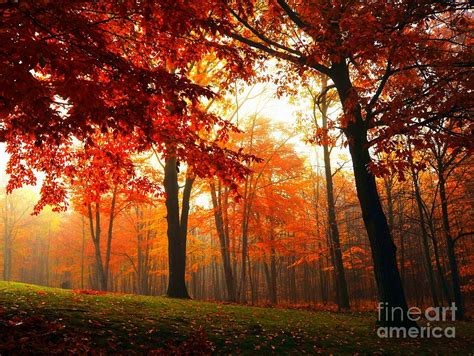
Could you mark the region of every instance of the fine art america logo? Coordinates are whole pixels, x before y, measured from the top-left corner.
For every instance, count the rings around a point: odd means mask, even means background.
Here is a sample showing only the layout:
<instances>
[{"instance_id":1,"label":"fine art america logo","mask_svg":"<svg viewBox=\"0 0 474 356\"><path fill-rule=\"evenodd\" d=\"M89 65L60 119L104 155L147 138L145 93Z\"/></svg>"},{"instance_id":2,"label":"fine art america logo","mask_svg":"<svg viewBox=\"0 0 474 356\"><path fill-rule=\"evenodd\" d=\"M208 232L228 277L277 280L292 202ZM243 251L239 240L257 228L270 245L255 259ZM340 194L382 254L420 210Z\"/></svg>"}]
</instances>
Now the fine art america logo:
<instances>
[{"instance_id":1,"label":"fine art america logo","mask_svg":"<svg viewBox=\"0 0 474 356\"><path fill-rule=\"evenodd\" d=\"M386 303L379 303L378 308L378 320L381 325L388 324L392 321L396 320L403 324L405 321L408 325L411 322L415 323L419 321L423 318L427 320L427 324L422 326L380 326L377 330L377 335L382 338L455 338L455 326L449 326L445 327L439 326L432 326L430 322L436 322L455 321L455 316L457 308L454 303L449 307L429 307L423 310L417 307L410 307L406 315L401 307L391 307Z\"/></svg>"}]
</instances>

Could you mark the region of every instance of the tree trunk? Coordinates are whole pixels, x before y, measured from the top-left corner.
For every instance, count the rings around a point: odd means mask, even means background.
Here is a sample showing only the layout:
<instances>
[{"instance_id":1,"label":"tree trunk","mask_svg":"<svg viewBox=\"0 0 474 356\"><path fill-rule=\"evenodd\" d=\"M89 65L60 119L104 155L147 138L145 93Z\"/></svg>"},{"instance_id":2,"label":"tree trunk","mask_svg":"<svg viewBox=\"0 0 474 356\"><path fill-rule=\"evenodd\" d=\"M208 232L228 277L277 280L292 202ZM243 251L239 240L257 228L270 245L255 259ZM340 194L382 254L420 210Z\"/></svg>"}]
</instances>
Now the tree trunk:
<instances>
[{"instance_id":1,"label":"tree trunk","mask_svg":"<svg viewBox=\"0 0 474 356\"><path fill-rule=\"evenodd\" d=\"M267 283L268 301L269 299L270 304L274 305L277 303L276 282L276 269L274 265L274 261L270 260L270 267L269 267L267 262L265 259L263 263L265 275Z\"/></svg>"},{"instance_id":2,"label":"tree trunk","mask_svg":"<svg viewBox=\"0 0 474 356\"><path fill-rule=\"evenodd\" d=\"M318 262L319 262L318 266L319 272L319 279L321 296L321 300L323 303L327 303L328 299L328 295L327 294L325 277L324 270L324 263L323 254L321 251L319 254L319 258ZM322 246L320 242L318 247L320 251L322 250Z\"/></svg>"},{"instance_id":3,"label":"tree trunk","mask_svg":"<svg viewBox=\"0 0 474 356\"><path fill-rule=\"evenodd\" d=\"M94 217L93 217L91 204L88 204L89 221L91 237L93 241L95 253L95 266L97 286L96 287L100 290L106 291L107 285L107 277L105 274L102 258L100 244L101 235L100 212L100 207L99 203L95 203L95 230L94 227Z\"/></svg>"},{"instance_id":4,"label":"tree trunk","mask_svg":"<svg viewBox=\"0 0 474 356\"><path fill-rule=\"evenodd\" d=\"M238 298L244 303L246 302L246 264L248 249L248 233L250 214L251 210L254 191L252 191L252 184L253 176L251 173L246 179L244 187L244 191L242 205L243 209L242 220L242 248L241 275L241 281ZM253 152L253 147L254 131L256 120L256 116L253 117L251 132L250 130L249 153L252 154ZM253 187L254 190L257 187ZM236 268L233 269L236 271Z\"/></svg>"},{"instance_id":5,"label":"tree trunk","mask_svg":"<svg viewBox=\"0 0 474 356\"><path fill-rule=\"evenodd\" d=\"M328 144L324 144L323 147L325 172L328 212L329 235L332 243L333 251L333 260L335 272L337 293L337 301L339 309L350 309L348 290L343 263L339 232L337 223L335 205L330 155ZM327 129L327 115L328 103L325 93L322 98L321 111L322 117L323 129ZM326 89L326 80L324 78L322 88L324 93Z\"/></svg>"},{"instance_id":6,"label":"tree trunk","mask_svg":"<svg viewBox=\"0 0 474 356\"><path fill-rule=\"evenodd\" d=\"M246 181L246 185L245 192L243 202L243 211L242 234L242 252L241 275L241 282L240 289L239 293L241 302L246 303L246 262L248 250L248 228L250 209L250 204L247 199L248 199L247 194L247 187L248 183Z\"/></svg>"},{"instance_id":7,"label":"tree trunk","mask_svg":"<svg viewBox=\"0 0 474 356\"><path fill-rule=\"evenodd\" d=\"M252 275L253 271L252 270L252 266L250 258L250 255L247 255L247 262L249 274L249 281L251 297L251 305L254 305L255 303L255 289L254 291L255 284L254 279Z\"/></svg>"},{"instance_id":8,"label":"tree trunk","mask_svg":"<svg viewBox=\"0 0 474 356\"><path fill-rule=\"evenodd\" d=\"M270 259L270 268L271 288L271 301L273 304L277 304L278 300L277 293L277 279L276 258L276 253L275 249L272 244L272 246L270 252L271 252Z\"/></svg>"},{"instance_id":9,"label":"tree trunk","mask_svg":"<svg viewBox=\"0 0 474 356\"><path fill-rule=\"evenodd\" d=\"M381 309L379 321L384 325L414 325L415 323L407 320L407 314L408 308L397 265L396 254L396 248L393 242L385 215L382 208L376 184L375 176L370 172L369 168L372 161L370 157L367 136L367 128L362 116L361 108L350 95L353 91L352 85L349 76L348 66L344 61L333 67L332 76L342 104L350 121L344 131L347 138L352 159L358 197L364 222L371 246L374 269ZM399 309L403 312L395 312Z\"/></svg>"},{"instance_id":10,"label":"tree trunk","mask_svg":"<svg viewBox=\"0 0 474 356\"><path fill-rule=\"evenodd\" d=\"M81 219L82 225L82 238L81 257L81 289L84 289L84 280L85 264L84 266L85 258L85 233L85 220L83 215Z\"/></svg>"},{"instance_id":11,"label":"tree trunk","mask_svg":"<svg viewBox=\"0 0 474 356\"><path fill-rule=\"evenodd\" d=\"M137 222L136 221L137 241L137 266L136 270L137 274L137 283L138 293L144 295L150 294L149 281L149 260L150 240L150 236L151 232L148 226L146 233L144 230L145 225L143 221L144 216L143 211L140 207L136 206L135 210Z\"/></svg>"},{"instance_id":12,"label":"tree trunk","mask_svg":"<svg viewBox=\"0 0 474 356\"><path fill-rule=\"evenodd\" d=\"M222 202L217 197L215 184L212 182L210 185L211 196L213 205L216 228L218 234L220 246L220 250L223 262L224 273L227 290L227 297L228 301L235 302L236 300L235 286L232 269L230 257L229 238L228 233L228 229L224 229L223 209L227 209L227 206L223 207ZM221 195L219 190L219 197Z\"/></svg>"},{"instance_id":13,"label":"tree trunk","mask_svg":"<svg viewBox=\"0 0 474 356\"><path fill-rule=\"evenodd\" d=\"M115 217L115 213L116 199L118 186L116 185L114 188L112 198L110 210L109 222L107 235L106 252L105 264L104 268L105 280L105 288L107 289L108 280L109 276L109 270L111 251L111 246L113 235L113 226Z\"/></svg>"},{"instance_id":14,"label":"tree trunk","mask_svg":"<svg viewBox=\"0 0 474 356\"><path fill-rule=\"evenodd\" d=\"M11 264L12 258L11 260L12 250L10 241L10 237L7 231L5 231L4 240L4 244L3 259L4 257L3 266L3 279L6 281L10 281L11 277ZM7 228L4 229L7 230Z\"/></svg>"},{"instance_id":15,"label":"tree trunk","mask_svg":"<svg viewBox=\"0 0 474 356\"><path fill-rule=\"evenodd\" d=\"M435 283L434 278L434 274L431 260L429 244L429 238L425 223L424 213L423 208L423 203L419 186L418 180L418 176L412 166L412 177L414 186L415 196L417 204L420 222L420 226L422 234L422 238L424 254L428 277L433 303L435 307L439 307L439 303L436 291Z\"/></svg>"},{"instance_id":16,"label":"tree trunk","mask_svg":"<svg viewBox=\"0 0 474 356\"><path fill-rule=\"evenodd\" d=\"M11 247L6 247L4 250L4 280L6 281L10 281L11 279L11 268L12 262L11 264L12 258L12 252Z\"/></svg>"},{"instance_id":17,"label":"tree trunk","mask_svg":"<svg viewBox=\"0 0 474 356\"><path fill-rule=\"evenodd\" d=\"M443 226L445 235L448 259L450 268L454 298L457 309L455 315L457 320L460 320L464 318L464 308L461 290L460 277L455 251L455 242L451 235L449 219L448 205L447 201L444 174L443 170L439 169L438 173L441 203Z\"/></svg>"},{"instance_id":18,"label":"tree trunk","mask_svg":"<svg viewBox=\"0 0 474 356\"><path fill-rule=\"evenodd\" d=\"M403 226L404 225L403 212L403 207L401 195L400 195L398 199L398 227L399 233L400 255L399 253L400 261L400 274L402 282L402 285L405 281L405 234Z\"/></svg>"},{"instance_id":19,"label":"tree trunk","mask_svg":"<svg viewBox=\"0 0 474 356\"><path fill-rule=\"evenodd\" d=\"M186 249L187 227L187 222L189 210L189 201L193 180L193 178L187 177L183 194L183 202L181 220L179 210L179 197L178 174L177 160L175 156L171 156L166 159L165 168L164 185L166 196L167 221L168 253L169 281L168 281L167 296L177 298L190 298L187 289L185 281L186 263Z\"/></svg>"},{"instance_id":20,"label":"tree trunk","mask_svg":"<svg viewBox=\"0 0 474 356\"><path fill-rule=\"evenodd\" d=\"M442 289L448 305L451 305L452 301L451 295L450 295L447 282L445 275L444 269L441 263L439 254L438 243L435 236L435 230L432 219L428 220L428 224L430 231L430 237L432 241L435 260L438 277L441 284Z\"/></svg>"}]
</instances>

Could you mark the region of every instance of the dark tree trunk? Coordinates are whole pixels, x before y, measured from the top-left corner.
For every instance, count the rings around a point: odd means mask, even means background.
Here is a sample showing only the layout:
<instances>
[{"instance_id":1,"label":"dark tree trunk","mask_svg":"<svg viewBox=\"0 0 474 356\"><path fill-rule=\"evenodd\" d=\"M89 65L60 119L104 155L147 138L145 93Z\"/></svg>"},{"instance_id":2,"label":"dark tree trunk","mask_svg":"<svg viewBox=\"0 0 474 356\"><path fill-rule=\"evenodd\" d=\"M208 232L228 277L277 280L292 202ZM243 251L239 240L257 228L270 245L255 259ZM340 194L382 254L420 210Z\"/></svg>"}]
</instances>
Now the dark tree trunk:
<instances>
[{"instance_id":1,"label":"dark tree trunk","mask_svg":"<svg viewBox=\"0 0 474 356\"><path fill-rule=\"evenodd\" d=\"M240 294L240 299L242 303L246 303L246 289L247 291L246 284L246 262L248 251L248 228L249 224L250 204L247 199L248 199L247 194L247 182L246 184L246 193L244 194L243 205L243 212L242 235L242 252L241 275L241 282L239 294Z\"/></svg>"},{"instance_id":2,"label":"dark tree trunk","mask_svg":"<svg viewBox=\"0 0 474 356\"><path fill-rule=\"evenodd\" d=\"M451 275L453 292L454 296L454 301L456 305L456 319L460 320L464 318L464 310L459 271L455 251L455 242L451 235L449 219L448 204L446 194L446 183L444 177L444 173L442 169L439 169L438 173L441 204L443 225L446 241L447 252Z\"/></svg>"},{"instance_id":3,"label":"dark tree trunk","mask_svg":"<svg viewBox=\"0 0 474 356\"><path fill-rule=\"evenodd\" d=\"M100 290L106 291L107 287L107 276L103 264L100 243L101 237L100 208L100 204L96 202L95 207L95 227L94 224L94 219L91 204L88 204L88 210L90 231L94 246L95 256L96 287Z\"/></svg>"},{"instance_id":4,"label":"dark tree trunk","mask_svg":"<svg viewBox=\"0 0 474 356\"><path fill-rule=\"evenodd\" d=\"M105 287L107 289L108 280L109 276L109 270L111 251L112 242L113 234L113 227L115 216L115 212L117 192L118 187L115 185L113 192L110 210L109 222L107 234L106 251L106 256L105 260L104 273L106 278Z\"/></svg>"},{"instance_id":5,"label":"dark tree trunk","mask_svg":"<svg viewBox=\"0 0 474 356\"><path fill-rule=\"evenodd\" d=\"M432 241L435 260L438 277L441 284L442 290L448 305L451 305L452 301L451 296L449 292L448 285L445 275L444 269L441 263L438 246L438 242L435 236L435 230L432 219L428 219L428 224L430 231L430 237Z\"/></svg>"},{"instance_id":6,"label":"dark tree trunk","mask_svg":"<svg viewBox=\"0 0 474 356\"><path fill-rule=\"evenodd\" d=\"M333 66L332 77L338 92L342 104L350 121L344 131L347 138L352 159L358 198L371 247L375 275L380 303L383 308L380 314L380 322L385 325L414 325L414 323L407 320L407 313L408 309L396 259L396 248L393 242L377 189L375 177L369 170L371 162L367 138L367 128L362 116L361 107L354 100L351 95L353 91L346 62ZM402 313L393 311L402 309Z\"/></svg>"},{"instance_id":7,"label":"dark tree trunk","mask_svg":"<svg viewBox=\"0 0 474 356\"><path fill-rule=\"evenodd\" d=\"M401 196L399 196L398 201L398 223L400 251L399 256L400 274L402 282L402 285L405 281L405 233L403 227L404 223L403 214L403 207L402 200Z\"/></svg>"},{"instance_id":8,"label":"dark tree trunk","mask_svg":"<svg viewBox=\"0 0 474 356\"><path fill-rule=\"evenodd\" d=\"M348 291L344 268L340 243L340 237L337 223L333 183L329 148L326 143L323 147L325 173L328 210L329 237L330 237L333 250L333 260L335 273L337 293L337 301L339 309L349 309L350 307ZM322 98L321 110L322 118L323 128L327 130L327 116L328 102L325 93ZM326 89L326 81L324 78L322 89L324 93Z\"/></svg>"},{"instance_id":9,"label":"dark tree trunk","mask_svg":"<svg viewBox=\"0 0 474 356\"><path fill-rule=\"evenodd\" d=\"M187 289L185 281L186 263L186 251L187 223L189 211L189 201L193 182L193 178L187 177L183 194L183 204L180 220L179 203L179 197L178 174L177 160L175 156L167 157L165 165L164 185L166 196L167 221L168 253L169 281L168 281L167 296L177 298L190 298Z\"/></svg>"},{"instance_id":10,"label":"dark tree trunk","mask_svg":"<svg viewBox=\"0 0 474 356\"><path fill-rule=\"evenodd\" d=\"M319 274L319 279L321 298L322 302L325 303L328 301L328 295L326 287L326 280L324 271L325 267L324 266L324 261L323 254L321 251L319 254L318 264ZM322 250L322 246L320 242L318 246L318 247L320 251Z\"/></svg>"},{"instance_id":11,"label":"dark tree trunk","mask_svg":"<svg viewBox=\"0 0 474 356\"><path fill-rule=\"evenodd\" d=\"M255 289L254 272L252 268L252 264L250 259L250 255L247 255L247 262L249 274L249 282L251 298L251 305L254 305L255 303Z\"/></svg>"},{"instance_id":12,"label":"dark tree trunk","mask_svg":"<svg viewBox=\"0 0 474 356\"><path fill-rule=\"evenodd\" d=\"M91 204L88 204L88 210L90 230L91 236L94 244L95 254L95 260L98 288L101 290L107 290L108 286L109 265L111 252L111 246L113 234L113 224L115 216L115 210L117 187L115 187L113 192L107 236L105 259L105 263L102 259L101 244L100 245L101 237L101 222L100 203L95 203L95 230L94 227L94 217L93 217Z\"/></svg>"},{"instance_id":13,"label":"dark tree trunk","mask_svg":"<svg viewBox=\"0 0 474 356\"><path fill-rule=\"evenodd\" d=\"M296 266L293 267L288 269L287 270L287 271L289 278L289 298L290 302L295 303L298 301L298 290L296 280ZM288 259L289 259L288 263L289 265L293 265L296 261L296 260L294 256L289 256Z\"/></svg>"},{"instance_id":14,"label":"dark tree trunk","mask_svg":"<svg viewBox=\"0 0 474 356\"><path fill-rule=\"evenodd\" d=\"M242 246L241 261L241 282L240 287L238 293L238 299L245 304L247 295L246 294L247 290L246 285L246 263L248 251L248 231L249 225L250 213L252 206L252 200L254 192L252 189L252 181L253 177L251 173L246 179L244 187L244 191L242 204L243 208L242 223L242 241L241 248ZM253 153L254 126L255 127L256 118L254 118L252 122L252 127L250 132L249 153ZM236 268L233 270L236 271Z\"/></svg>"},{"instance_id":15,"label":"dark tree trunk","mask_svg":"<svg viewBox=\"0 0 474 356\"><path fill-rule=\"evenodd\" d=\"M277 304L277 299L276 272L276 268L274 258L270 257L270 267L265 259L263 263L265 275L267 283L268 301L269 299L270 304L274 305Z\"/></svg>"},{"instance_id":16,"label":"dark tree trunk","mask_svg":"<svg viewBox=\"0 0 474 356\"><path fill-rule=\"evenodd\" d=\"M215 184L211 182L210 188L215 220L216 228L218 234L220 246L220 250L223 263L224 274L227 290L227 297L228 301L235 302L236 298L235 286L233 274L230 257L230 251L228 229L224 227L223 209L227 209L227 201L222 202L220 188L219 191L219 198L218 200ZM226 206L222 206L224 202Z\"/></svg>"},{"instance_id":17,"label":"dark tree trunk","mask_svg":"<svg viewBox=\"0 0 474 356\"><path fill-rule=\"evenodd\" d=\"M364 223L368 234L372 252L372 256L374 263L374 268L380 302L389 310L394 310L390 308L402 308L405 314L402 317L397 314L395 320L388 319L395 324L400 324L408 319L406 318L407 305L397 265L396 254L396 248L392 240L387 222L383 212L376 186L375 178L369 171L367 167L371 161L370 158L365 137L361 139L360 135L356 132L355 136L349 135L350 147L350 151L352 156L356 181L357 193L361 207Z\"/></svg>"},{"instance_id":18,"label":"dark tree trunk","mask_svg":"<svg viewBox=\"0 0 474 356\"><path fill-rule=\"evenodd\" d=\"M277 304L278 300L277 287L277 278L276 257L276 252L274 247L272 245L271 249L270 262L270 268L271 288L271 301L273 304Z\"/></svg>"},{"instance_id":19,"label":"dark tree trunk","mask_svg":"<svg viewBox=\"0 0 474 356\"><path fill-rule=\"evenodd\" d=\"M145 224L143 220L144 216L143 210L137 206L135 208L137 223L136 222L137 238L137 265L136 267L138 294L149 295L150 293L150 282L149 284L150 276L150 248L151 250L150 242L152 233L149 224ZM145 231L145 226L147 228Z\"/></svg>"},{"instance_id":20,"label":"dark tree trunk","mask_svg":"<svg viewBox=\"0 0 474 356\"><path fill-rule=\"evenodd\" d=\"M85 220L83 215L82 217L82 238L81 257L81 289L84 289L84 281L85 267L84 262L85 264L85 238L86 234L85 229Z\"/></svg>"},{"instance_id":21,"label":"dark tree trunk","mask_svg":"<svg viewBox=\"0 0 474 356\"><path fill-rule=\"evenodd\" d=\"M433 302L434 306L438 307L439 303L436 291L433 268L431 260L429 244L429 238L425 223L425 220L423 207L423 203L419 186L417 174L412 167L412 177L414 186L415 196L417 204L420 222L420 226L422 234L422 238L424 254L430 288Z\"/></svg>"}]
</instances>

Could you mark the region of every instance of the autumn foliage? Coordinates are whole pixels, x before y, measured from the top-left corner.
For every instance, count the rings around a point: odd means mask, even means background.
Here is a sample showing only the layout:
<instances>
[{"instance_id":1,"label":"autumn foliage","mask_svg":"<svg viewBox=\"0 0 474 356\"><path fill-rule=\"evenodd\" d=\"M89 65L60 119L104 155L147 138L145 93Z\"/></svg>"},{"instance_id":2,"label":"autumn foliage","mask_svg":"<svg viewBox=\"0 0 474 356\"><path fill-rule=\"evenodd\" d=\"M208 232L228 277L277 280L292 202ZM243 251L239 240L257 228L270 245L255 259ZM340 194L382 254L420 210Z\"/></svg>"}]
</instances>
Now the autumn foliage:
<instances>
[{"instance_id":1,"label":"autumn foliage","mask_svg":"<svg viewBox=\"0 0 474 356\"><path fill-rule=\"evenodd\" d=\"M442 306L456 302L459 320L470 314L474 271L473 247L472 88L472 18L467 1L237 1L17 1L0 1L0 132L6 176L2 178L1 211L3 279L72 289L75 296L116 292L247 303L339 310L373 309L377 301L407 311L410 304ZM291 112L264 112L270 102ZM196 335L197 340L207 347L206 335ZM61 327L39 320L45 329ZM34 320L24 319L26 334ZM395 319L393 325L406 325L405 320Z\"/></svg>"}]
</instances>

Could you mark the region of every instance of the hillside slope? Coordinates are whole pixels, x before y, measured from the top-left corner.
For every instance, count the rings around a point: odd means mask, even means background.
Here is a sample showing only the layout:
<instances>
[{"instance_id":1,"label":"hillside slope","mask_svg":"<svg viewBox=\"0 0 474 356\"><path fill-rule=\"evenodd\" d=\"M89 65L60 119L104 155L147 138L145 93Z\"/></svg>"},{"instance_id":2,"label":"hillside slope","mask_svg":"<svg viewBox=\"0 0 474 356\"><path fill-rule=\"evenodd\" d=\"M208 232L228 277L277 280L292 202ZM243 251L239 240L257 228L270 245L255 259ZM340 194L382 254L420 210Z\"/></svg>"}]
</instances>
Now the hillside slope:
<instances>
[{"instance_id":1,"label":"hillside slope","mask_svg":"<svg viewBox=\"0 0 474 356\"><path fill-rule=\"evenodd\" d=\"M189 351L199 354L231 352L249 354L262 353L316 353L320 352L345 353L369 352L374 353L434 353L465 353L474 349L474 328L472 322L456 322L456 339L393 340L379 339L375 333L375 315L368 313L338 313L250 307L155 297L113 294L92 294L88 291L72 291L15 283L0 282L0 354L24 352L38 354L46 354L70 352L79 353L91 350L134 353L177 354Z\"/></svg>"}]
</instances>

